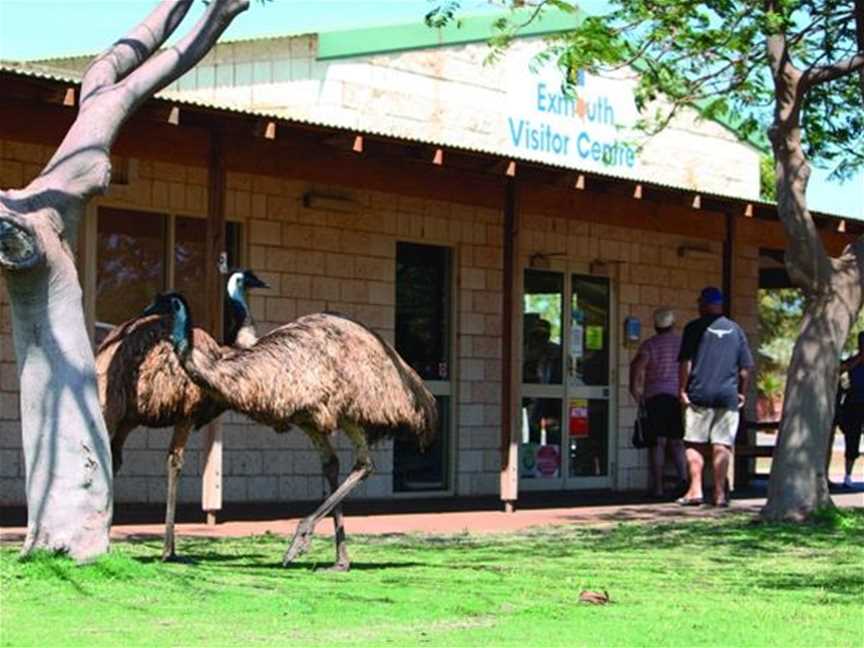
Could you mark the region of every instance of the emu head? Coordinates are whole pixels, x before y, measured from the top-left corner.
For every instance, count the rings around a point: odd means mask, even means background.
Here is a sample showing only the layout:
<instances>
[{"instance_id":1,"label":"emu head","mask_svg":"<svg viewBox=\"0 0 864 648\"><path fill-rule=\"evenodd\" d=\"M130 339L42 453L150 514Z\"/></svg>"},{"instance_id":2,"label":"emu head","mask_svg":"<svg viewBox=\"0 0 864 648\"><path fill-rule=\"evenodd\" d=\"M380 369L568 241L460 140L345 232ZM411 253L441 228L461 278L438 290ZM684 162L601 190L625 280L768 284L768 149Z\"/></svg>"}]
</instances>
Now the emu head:
<instances>
[{"instance_id":1,"label":"emu head","mask_svg":"<svg viewBox=\"0 0 864 648\"><path fill-rule=\"evenodd\" d=\"M143 315L159 315L166 318L172 322L171 335L171 340L178 352L183 353L189 345L192 325L188 303L182 294L175 292L157 294L154 300L144 311Z\"/></svg>"},{"instance_id":2,"label":"emu head","mask_svg":"<svg viewBox=\"0 0 864 648\"><path fill-rule=\"evenodd\" d=\"M271 288L268 284L262 280L250 269L238 269L230 275L227 285L227 293L230 298L246 307L245 293L247 289L262 288Z\"/></svg>"}]
</instances>

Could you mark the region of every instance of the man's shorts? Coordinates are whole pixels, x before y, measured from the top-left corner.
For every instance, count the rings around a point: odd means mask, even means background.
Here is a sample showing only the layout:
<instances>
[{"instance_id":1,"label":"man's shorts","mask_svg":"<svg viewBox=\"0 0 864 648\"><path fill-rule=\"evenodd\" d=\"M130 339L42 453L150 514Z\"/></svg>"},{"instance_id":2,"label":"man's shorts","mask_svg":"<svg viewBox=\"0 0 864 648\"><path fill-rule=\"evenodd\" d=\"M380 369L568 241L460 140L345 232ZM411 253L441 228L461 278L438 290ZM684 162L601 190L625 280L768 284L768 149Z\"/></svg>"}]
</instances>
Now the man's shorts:
<instances>
[{"instance_id":1,"label":"man's shorts","mask_svg":"<svg viewBox=\"0 0 864 648\"><path fill-rule=\"evenodd\" d=\"M739 424L739 411L735 409L704 407L691 404L685 408L685 442L704 444L720 444L733 447Z\"/></svg>"},{"instance_id":2,"label":"man's shorts","mask_svg":"<svg viewBox=\"0 0 864 648\"><path fill-rule=\"evenodd\" d=\"M681 405L677 396L661 394L646 400L645 405L651 434L655 437L664 437L674 439L682 439L684 434Z\"/></svg>"}]
</instances>

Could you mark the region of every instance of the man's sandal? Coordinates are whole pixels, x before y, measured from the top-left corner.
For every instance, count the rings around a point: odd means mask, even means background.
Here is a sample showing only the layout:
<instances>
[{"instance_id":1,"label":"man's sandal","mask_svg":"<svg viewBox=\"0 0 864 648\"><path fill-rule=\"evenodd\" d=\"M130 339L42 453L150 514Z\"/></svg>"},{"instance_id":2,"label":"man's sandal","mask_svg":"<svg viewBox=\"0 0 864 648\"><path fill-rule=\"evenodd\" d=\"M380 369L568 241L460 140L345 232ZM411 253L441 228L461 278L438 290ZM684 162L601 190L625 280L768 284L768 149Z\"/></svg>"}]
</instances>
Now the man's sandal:
<instances>
[{"instance_id":1,"label":"man's sandal","mask_svg":"<svg viewBox=\"0 0 864 648\"><path fill-rule=\"evenodd\" d=\"M675 500L678 505L683 506L700 506L704 503L702 498L693 498L681 497Z\"/></svg>"}]
</instances>

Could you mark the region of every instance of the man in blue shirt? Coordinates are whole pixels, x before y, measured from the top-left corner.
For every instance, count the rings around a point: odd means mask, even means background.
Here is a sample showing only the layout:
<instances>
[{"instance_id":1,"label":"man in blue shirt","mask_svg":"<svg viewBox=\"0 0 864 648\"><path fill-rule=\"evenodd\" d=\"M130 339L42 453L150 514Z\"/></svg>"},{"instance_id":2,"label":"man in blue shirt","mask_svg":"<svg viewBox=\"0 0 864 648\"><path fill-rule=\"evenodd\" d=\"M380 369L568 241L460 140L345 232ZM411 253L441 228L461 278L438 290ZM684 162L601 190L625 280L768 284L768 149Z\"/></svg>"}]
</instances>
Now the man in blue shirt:
<instances>
[{"instance_id":1,"label":"man in blue shirt","mask_svg":"<svg viewBox=\"0 0 864 648\"><path fill-rule=\"evenodd\" d=\"M727 475L739 422L739 411L744 405L754 362L745 334L735 322L723 315L723 293L715 287L706 287L701 291L698 302L700 317L688 323L683 332L681 350L679 356L680 382L680 399L685 409L685 440L690 485L685 495L676 501L683 506L701 505L703 501L702 472L710 448L714 479L714 503L718 506L728 506L726 491Z\"/></svg>"},{"instance_id":2,"label":"man in blue shirt","mask_svg":"<svg viewBox=\"0 0 864 648\"><path fill-rule=\"evenodd\" d=\"M845 488L853 488L852 474L855 461L859 455L859 449L864 419L864 331L858 334L859 349L857 354L851 357L841 364L841 372L848 372L850 387L843 403L840 419L840 427L843 432L845 441L845 476L843 484Z\"/></svg>"}]
</instances>

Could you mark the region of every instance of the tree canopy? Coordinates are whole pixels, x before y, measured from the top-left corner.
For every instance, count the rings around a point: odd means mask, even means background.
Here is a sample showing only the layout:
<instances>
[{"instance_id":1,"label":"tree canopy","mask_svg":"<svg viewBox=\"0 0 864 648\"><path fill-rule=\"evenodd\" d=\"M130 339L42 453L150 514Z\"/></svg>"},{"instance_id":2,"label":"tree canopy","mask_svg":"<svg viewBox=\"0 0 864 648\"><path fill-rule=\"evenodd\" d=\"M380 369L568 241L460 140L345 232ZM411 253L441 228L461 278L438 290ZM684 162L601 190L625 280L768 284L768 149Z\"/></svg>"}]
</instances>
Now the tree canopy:
<instances>
[{"instance_id":1,"label":"tree canopy","mask_svg":"<svg viewBox=\"0 0 864 648\"><path fill-rule=\"evenodd\" d=\"M742 136L768 148L766 134L772 123L775 94L766 39L773 35L785 35L789 60L805 74L809 88L802 101L801 118L806 156L830 166L836 176L845 177L864 166L864 57L864 0L767 0L755 3L731 0L609 0L605 13L586 15L573 0L540 0L531 4L528 14L524 0L511 1L512 14L497 20L492 55L494 59L526 25L550 9L572 13L577 19L574 29L551 36L541 58L556 59L572 81L579 70L597 73L629 68L638 73L637 106L644 111L644 127L652 131L664 127L684 106L695 108L706 118L719 119L735 127ZM457 18L460 1L439 2L426 16L427 23L436 27Z\"/></svg>"}]
</instances>

